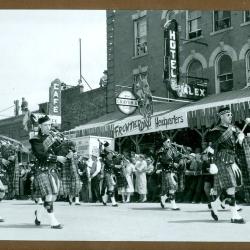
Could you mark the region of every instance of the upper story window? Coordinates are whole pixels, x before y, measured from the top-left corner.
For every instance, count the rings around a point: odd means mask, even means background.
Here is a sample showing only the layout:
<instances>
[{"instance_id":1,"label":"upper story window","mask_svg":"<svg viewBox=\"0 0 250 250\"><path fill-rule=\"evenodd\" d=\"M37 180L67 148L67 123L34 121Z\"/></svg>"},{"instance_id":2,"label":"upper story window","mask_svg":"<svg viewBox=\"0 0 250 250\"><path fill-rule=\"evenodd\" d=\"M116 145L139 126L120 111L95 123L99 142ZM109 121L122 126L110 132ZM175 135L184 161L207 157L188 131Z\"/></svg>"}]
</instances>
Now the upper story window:
<instances>
[{"instance_id":1,"label":"upper story window","mask_svg":"<svg viewBox=\"0 0 250 250\"><path fill-rule=\"evenodd\" d=\"M192 61L189 65L187 72L188 83L199 83L203 78L203 68L201 63L197 60L192 60Z\"/></svg>"},{"instance_id":2,"label":"upper story window","mask_svg":"<svg viewBox=\"0 0 250 250\"><path fill-rule=\"evenodd\" d=\"M219 58L218 63L218 73L217 77L219 86L219 92L223 92L230 91L233 89L233 81L232 64L232 60L230 56L225 54L224 54Z\"/></svg>"},{"instance_id":3,"label":"upper story window","mask_svg":"<svg viewBox=\"0 0 250 250\"><path fill-rule=\"evenodd\" d=\"M214 31L216 31L224 29L231 27L231 12L229 11L214 11Z\"/></svg>"},{"instance_id":4,"label":"upper story window","mask_svg":"<svg viewBox=\"0 0 250 250\"><path fill-rule=\"evenodd\" d=\"M134 20L134 33L135 51L135 56L139 56L147 53L147 22L146 17L144 17Z\"/></svg>"},{"instance_id":5,"label":"upper story window","mask_svg":"<svg viewBox=\"0 0 250 250\"><path fill-rule=\"evenodd\" d=\"M250 11L248 10L249 11L244 11L244 22L250 22Z\"/></svg>"},{"instance_id":6,"label":"upper story window","mask_svg":"<svg viewBox=\"0 0 250 250\"><path fill-rule=\"evenodd\" d=\"M201 36L202 32L201 25L201 11L188 11L187 25L188 27L188 39L192 39Z\"/></svg>"}]
</instances>

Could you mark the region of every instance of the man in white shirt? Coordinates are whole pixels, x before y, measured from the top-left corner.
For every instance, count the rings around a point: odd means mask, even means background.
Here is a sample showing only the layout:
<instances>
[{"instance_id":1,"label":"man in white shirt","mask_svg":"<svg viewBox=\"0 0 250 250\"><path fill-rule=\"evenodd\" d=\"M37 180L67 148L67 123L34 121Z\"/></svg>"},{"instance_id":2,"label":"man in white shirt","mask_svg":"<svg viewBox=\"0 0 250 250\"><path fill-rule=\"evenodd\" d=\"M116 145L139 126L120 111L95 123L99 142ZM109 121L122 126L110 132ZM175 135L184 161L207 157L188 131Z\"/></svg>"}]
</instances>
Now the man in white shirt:
<instances>
[{"instance_id":1,"label":"man in white shirt","mask_svg":"<svg viewBox=\"0 0 250 250\"><path fill-rule=\"evenodd\" d=\"M100 179L101 163L99 159L99 154L98 150L94 150L94 148L92 152L91 159L93 161L89 161L90 165L90 176L91 182L92 200L93 202L97 202L97 201L101 202L100 187Z\"/></svg>"}]
</instances>

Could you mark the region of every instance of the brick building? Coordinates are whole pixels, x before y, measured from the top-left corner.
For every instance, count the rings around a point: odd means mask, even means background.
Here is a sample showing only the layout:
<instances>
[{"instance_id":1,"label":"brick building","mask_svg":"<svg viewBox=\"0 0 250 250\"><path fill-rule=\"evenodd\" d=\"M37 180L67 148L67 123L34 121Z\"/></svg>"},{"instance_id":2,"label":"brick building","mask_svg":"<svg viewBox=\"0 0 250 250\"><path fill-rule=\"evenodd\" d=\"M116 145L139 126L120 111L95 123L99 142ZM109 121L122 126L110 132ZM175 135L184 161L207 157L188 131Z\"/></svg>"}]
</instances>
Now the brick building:
<instances>
[{"instance_id":1,"label":"brick building","mask_svg":"<svg viewBox=\"0 0 250 250\"><path fill-rule=\"evenodd\" d=\"M169 86L168 78L164 80L164 70L168 71L170 66L166 58L166 43L168 43L165 34L168 21L175 19L177 22L178 28L176 33L177 45L179 52L177 56L179 66L176 70L178 77L178 83L187 86L186 83L194 89L194 85L201 84L206 85L206 95L209 95L242 88L246 86L250 83L250 11L244 11L162 11L130 11L117 10L115 11L107 11L108 84L108 111L115 111L115 94L120 91L120 85L125 86L132 86L134 82L138 79L138 75L146 76L150 85L151 90L154 96L167 97L176 97ZM188 95L187 98L194 99L192 96Z\"/></svg>"},{"instance_id":2,"label":"brick building","mask_svg":"<svg viewBox=\"0 0 250 250\"><path fill-rule=\"evenodd\" d=\"M79 85L62 91L61 95L62 105L61 103L62 125L62 131L69 130L75 127L86 123L105 114L106 112L106 87L100 88L85 92L83 92L83 86Z\"/></svg>"}]
</instances>

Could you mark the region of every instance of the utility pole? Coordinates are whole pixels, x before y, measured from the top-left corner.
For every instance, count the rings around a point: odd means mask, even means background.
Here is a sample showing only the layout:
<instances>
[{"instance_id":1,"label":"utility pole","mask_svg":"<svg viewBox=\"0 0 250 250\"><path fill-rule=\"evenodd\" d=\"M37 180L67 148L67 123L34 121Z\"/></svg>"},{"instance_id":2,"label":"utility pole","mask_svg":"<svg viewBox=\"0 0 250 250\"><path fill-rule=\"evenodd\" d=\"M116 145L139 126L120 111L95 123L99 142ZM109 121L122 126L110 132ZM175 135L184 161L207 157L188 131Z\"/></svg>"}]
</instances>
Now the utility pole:
<instances>
[{"instance_id":1,"label":"utility pole","mask_svg":"<svg viewBox=\"0 0 250 250\"><path fill-rule=\"evenodd\" d=\"M92 89L89 84L86 80L82 75L82 69L81 71L82 66L81 53L81 38L79 38L79 42L80 54L80 77L78 81L79 85L82 83L82 78L84 81L91 90L92 90Z\"/></svg>"}]
</instances>

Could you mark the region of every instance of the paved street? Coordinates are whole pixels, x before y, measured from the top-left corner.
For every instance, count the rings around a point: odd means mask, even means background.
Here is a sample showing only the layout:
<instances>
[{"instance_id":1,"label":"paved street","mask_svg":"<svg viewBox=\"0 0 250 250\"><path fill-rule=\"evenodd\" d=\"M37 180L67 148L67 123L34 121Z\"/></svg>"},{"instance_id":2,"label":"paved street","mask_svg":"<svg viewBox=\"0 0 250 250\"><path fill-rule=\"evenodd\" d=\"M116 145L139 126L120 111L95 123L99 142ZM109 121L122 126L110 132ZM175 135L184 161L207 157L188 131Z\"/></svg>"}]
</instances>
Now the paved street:
<instances>
[{"instance_id":1,"label":"paved street","mask_svg":"<svg viewBox=\"0 0 250 250\"><path fill-rule=\"evenodd\" d=\"M34 225L34 211L37 205L29 200L24 201L14 200L5 200L0 203L1 209L1 215L7 220L0 224L0 240L41 240L94 241L195 241L245 241L250 242L250 206L243 206L242 214L248 221L245 225L232 224L229 222L230 214L229 210L224 211L220 210L220 219L217 223L211 219L206 204L180 204L181 211L173 211L169 209L161 209L158 203L141 203L119 204L119 207L103 206L102 204L84 203L80 206L70 205L65 202L55 202L55 208L57 217L64 226L63 230L52 230L49 226L49 221L44 211L42 225L38 227Z\"/></svg>"}]
</instances>

